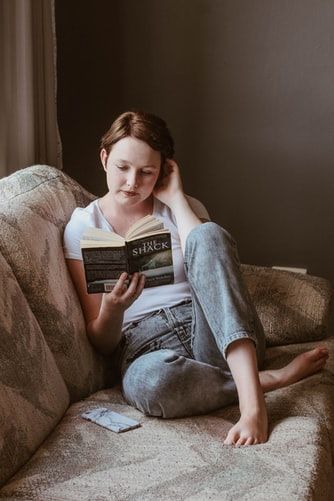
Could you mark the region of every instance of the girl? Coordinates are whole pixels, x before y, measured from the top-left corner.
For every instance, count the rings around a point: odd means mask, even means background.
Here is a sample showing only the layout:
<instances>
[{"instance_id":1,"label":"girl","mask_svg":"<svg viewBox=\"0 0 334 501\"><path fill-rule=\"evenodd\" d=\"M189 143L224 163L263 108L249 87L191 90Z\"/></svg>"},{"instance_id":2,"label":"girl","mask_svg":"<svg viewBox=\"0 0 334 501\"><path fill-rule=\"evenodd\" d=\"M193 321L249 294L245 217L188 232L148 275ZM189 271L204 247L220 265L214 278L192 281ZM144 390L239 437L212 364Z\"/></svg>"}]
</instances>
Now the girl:
<instances>
[{"instance_id":1,"label":"girl","mask_svg":"<svg viewBox=\"0 0 334 501\"><path fill-rule=\"evenodd\" d=\"M124 396L129 403L149 415L170 418L209 412L239 399L240 419L229 431L223 444L248 445L266 442L268 435L268 423L264 393L295 382L322 369L328 357L327 349L320 347L297 356L290 364L279 370L257 371L263 362L265 345L264 332L241 276L235 241L225 230L209 220L208 213L201 203L184 193L178 166L174 159L173 140L164 121L154 115L142 112L127 112L118 117L102 139L100 157L107 178L108 192L84 208L76 208L66 228L64 238L65 255L72 278L78 292L86 322L87 334L93 345L104 354L114 354L119 363ZM84 230L90 226L112 231L124 236L131 225L148 214L153 214L171 231L175 279L173 284L144 289L145 276L135 273L126 287L127 274L123 272L111 293L87 295L80 248L80 239Z\"/></svg>"}]
</instances>

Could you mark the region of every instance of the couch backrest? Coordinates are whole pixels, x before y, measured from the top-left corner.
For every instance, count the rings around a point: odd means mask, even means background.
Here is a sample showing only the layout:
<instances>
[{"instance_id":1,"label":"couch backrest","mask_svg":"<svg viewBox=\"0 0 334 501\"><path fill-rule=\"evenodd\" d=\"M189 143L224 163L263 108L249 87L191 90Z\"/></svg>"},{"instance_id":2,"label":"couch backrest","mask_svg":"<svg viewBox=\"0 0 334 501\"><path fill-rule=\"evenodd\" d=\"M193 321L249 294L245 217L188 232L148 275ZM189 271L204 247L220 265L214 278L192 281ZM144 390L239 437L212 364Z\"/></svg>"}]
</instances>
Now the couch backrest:
<instances>
[{"instance_id":1,"label":"couch backrest","mask_svg":"<svg viewBox=\"0 0 334 501\"><path fill-rule=\"evenodd\" d=\"M69 401L68 391L38 323L29 306L9 265L0 254L0 389L0 485L10 478L30 457L55 426L67 408Z\"/></svg>"},{"instance_id":2,"label":"couch backrest","mask_svg":"<svg viewBox=\"0 0 334 501\"><path fill-rule=\"evenodd\" d=\"M86 191L81 186L59 170L48 166L34 166L19 171L0 181L0 251L12 270L23 293L39 325L68 389L71 401L78 400L109 384L111 372L110 361L100 355L93 349L86 336L84 321L79 301L67 269L62 249L63 230L75 207L87 205L94 197Z\"/></svg>"}]
</instances>

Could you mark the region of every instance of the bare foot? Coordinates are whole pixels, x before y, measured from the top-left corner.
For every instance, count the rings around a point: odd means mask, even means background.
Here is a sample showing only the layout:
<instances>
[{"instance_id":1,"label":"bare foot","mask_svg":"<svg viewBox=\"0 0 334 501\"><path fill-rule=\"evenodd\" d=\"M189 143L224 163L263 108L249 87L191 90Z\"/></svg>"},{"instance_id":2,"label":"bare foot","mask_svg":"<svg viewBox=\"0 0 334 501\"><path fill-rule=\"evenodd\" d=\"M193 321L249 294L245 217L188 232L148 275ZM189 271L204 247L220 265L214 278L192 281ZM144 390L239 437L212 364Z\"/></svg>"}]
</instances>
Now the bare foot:
<instances>
[{"instance_id":1,"label":"bare foot","mask_svg":"<svg viewBox=\"0 0 334 501\"><path fill-rule=\"evenodd\" d=\"M260 410L249 413L242 413L238 422L230 429L224 442L224 445L249 446L266 442L268 438L268 420L265 404Z\"/></svg>"},{"instance_id":2,"label":"bare foot","mask_svg":"<svg viewBox=\"0 0 334 501\"><path fill-rule=\"evenodd\" d=\"M291 362L281 369L273 370L259 371L259 377L260 383L263 393L292 384L321 370L325 365L329 355L328 350L324 347L318 347L309 351L296 356ZM224 442L224 445L228 445L245 446L258 444L266 442L268 438L268 421L266 407L263 394L258 393L256 405L247 405L247 408L241 409L241 416L238 422L230 429Z\"/></svg>"},{"instance_id":3,"label":"bare foot","mask_svg":"<svg viewBox=\"0 0 334 501\"><path fill-rule=\"evenodd\" d=\"M259 372L260 383L263 390L265 392L269 391L292 384L321 370L325 365L329 355L326 347L318 347L316 348L296 356L291 362L281 369L275 370L267 370Z\"/></svg>"}]
</instances>

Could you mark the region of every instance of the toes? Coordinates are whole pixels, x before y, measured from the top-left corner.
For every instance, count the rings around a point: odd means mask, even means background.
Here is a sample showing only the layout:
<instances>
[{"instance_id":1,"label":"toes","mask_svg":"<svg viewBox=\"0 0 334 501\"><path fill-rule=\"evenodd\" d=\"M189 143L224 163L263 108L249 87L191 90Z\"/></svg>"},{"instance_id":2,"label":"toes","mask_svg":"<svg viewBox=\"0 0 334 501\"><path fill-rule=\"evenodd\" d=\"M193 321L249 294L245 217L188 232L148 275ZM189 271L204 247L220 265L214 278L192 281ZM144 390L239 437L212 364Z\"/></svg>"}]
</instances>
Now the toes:
<instances>
[{"instance_id":1,"label":"toes","mask_svg":"<svg viewBox=\"0 0 334 501\"><path fill-rule=\"evenodd\" d=\"M247 446L255 444L255 440L257 440L252 437L249 437L246 441L244 445Z\"/></svg>"},{"instance_id":2,"label":"toes","mask_svg":"<svg viewBox=\"0 0 334 501\"><path fill-rule=\"evenodd\" d=\"M318 347L311 351L312 355L312 358L317 359L327 358L329 355L327 348L323 347Z\"/></svg>"},{"instance_id":3,"label":"toes","mask_svg":"<svg viewBox=\"0 0 334 501\"><path fill-rule=\"evenodd\" d=\"M326 365L327 359L322 359L318 361L315 365L316 370L320 370Z\"/></svg>"},{"instance_id":4,"label":"toes","mask_svg":"<svg viewBox=\"0 0 334 501\"><path fill-rule=\"evenodd\" d=\"M227 437L223 443L225 445L235 445L235 444L234 440L228 438Z\"/></svg>"},{"instance_id":5,"label":"toes","mask_svg":"<svg viewBox=\"0 0 334 501\"><path fill-rule=\"evenodd\" d=\"M235 445L237 446L241 446L245 445L246 439L247 438L241 437L237 440L237 441Z\"/></svg>"},{"instance_id":6,"label":"toes","mask_svg":"<svg viewBox=\"0 0 334 501\"><path fill-rule=\"evenodd\" d=\"M222 443L225 445L233 445L237 447L240 447L254 445L265 443L267 441L267 437L265 436L253 437L240 437L239 434L228 434L224 442Z\"/></svg>"},{"instance_id":7,"label":"toes","mask_svg":"<svg viewBox=\"0 0 334 501\"><path fill-rule=\"evenodd\" d=\"M328 357L324 357L322 358L321 358L316 361L315 360L314 367L317 368L322 368L326 364Z\"/></svg>"},{"instance_id":8,"label":"toes","mask_svg":"<svg viewBox=\"0 0 334 501\"><path fill-rule=\"evenodd\" d=\"M265 442L267 440L260 438L258 438L251 436L247 437L240 437L236 443L235 445L238 447L241 446L245 447L248 446L254 445Z\"/></svg>"},{"instance_id":9,"label":"toes","mask_svg":"<svg viewBox=\"0 0 334 501\"><path fill-rule=\"evenodd\" d=\"M237 441L238 441L240 437L239 433L234 430L231 428L227 435L227 436L224 442L224 445L235 445Z\"/></svg>"}]
</instances>

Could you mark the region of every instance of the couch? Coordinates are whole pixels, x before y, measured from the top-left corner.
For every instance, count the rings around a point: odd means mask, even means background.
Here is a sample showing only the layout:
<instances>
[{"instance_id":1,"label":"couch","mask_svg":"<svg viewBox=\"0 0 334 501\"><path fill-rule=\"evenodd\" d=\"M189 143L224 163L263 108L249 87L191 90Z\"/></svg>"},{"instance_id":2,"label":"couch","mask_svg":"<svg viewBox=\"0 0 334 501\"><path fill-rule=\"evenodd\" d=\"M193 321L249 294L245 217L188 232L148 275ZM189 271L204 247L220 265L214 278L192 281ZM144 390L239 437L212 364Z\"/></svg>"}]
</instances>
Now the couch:
<instances>
[{"instance_id":1,"label":"couch","mask_svg":"<svg viewBox=\"0 0 334 501\"><path fill-rule=\"evenodd\" d=\"M326 279L258 266L242 265L242 272L264 326L267 339L266 367L279 368L297 354L320 343L328 347L331 355L324 370L293 385L266 394L270 425L270 436L267 443L245 448L222 445L227 431L238 418L238 405L213 410L210 414L169 420L145 416L124 402L111 359L97 353L87 340L82 312L62 254L62 235L64 227L75 207L87 205L94 197L63 172L49 166L34 166L19 171L0 181L0 266L1 272L0 309L0 499L21 500L135 501L178 500L196 501L217 500L333 500L334 406L334 343L328 323L332 292L331 285ZM140 421L141 427L124 433L116 434L81 418L80 414L95 406L103 406Z\"/></svg>"}]
</instances>

